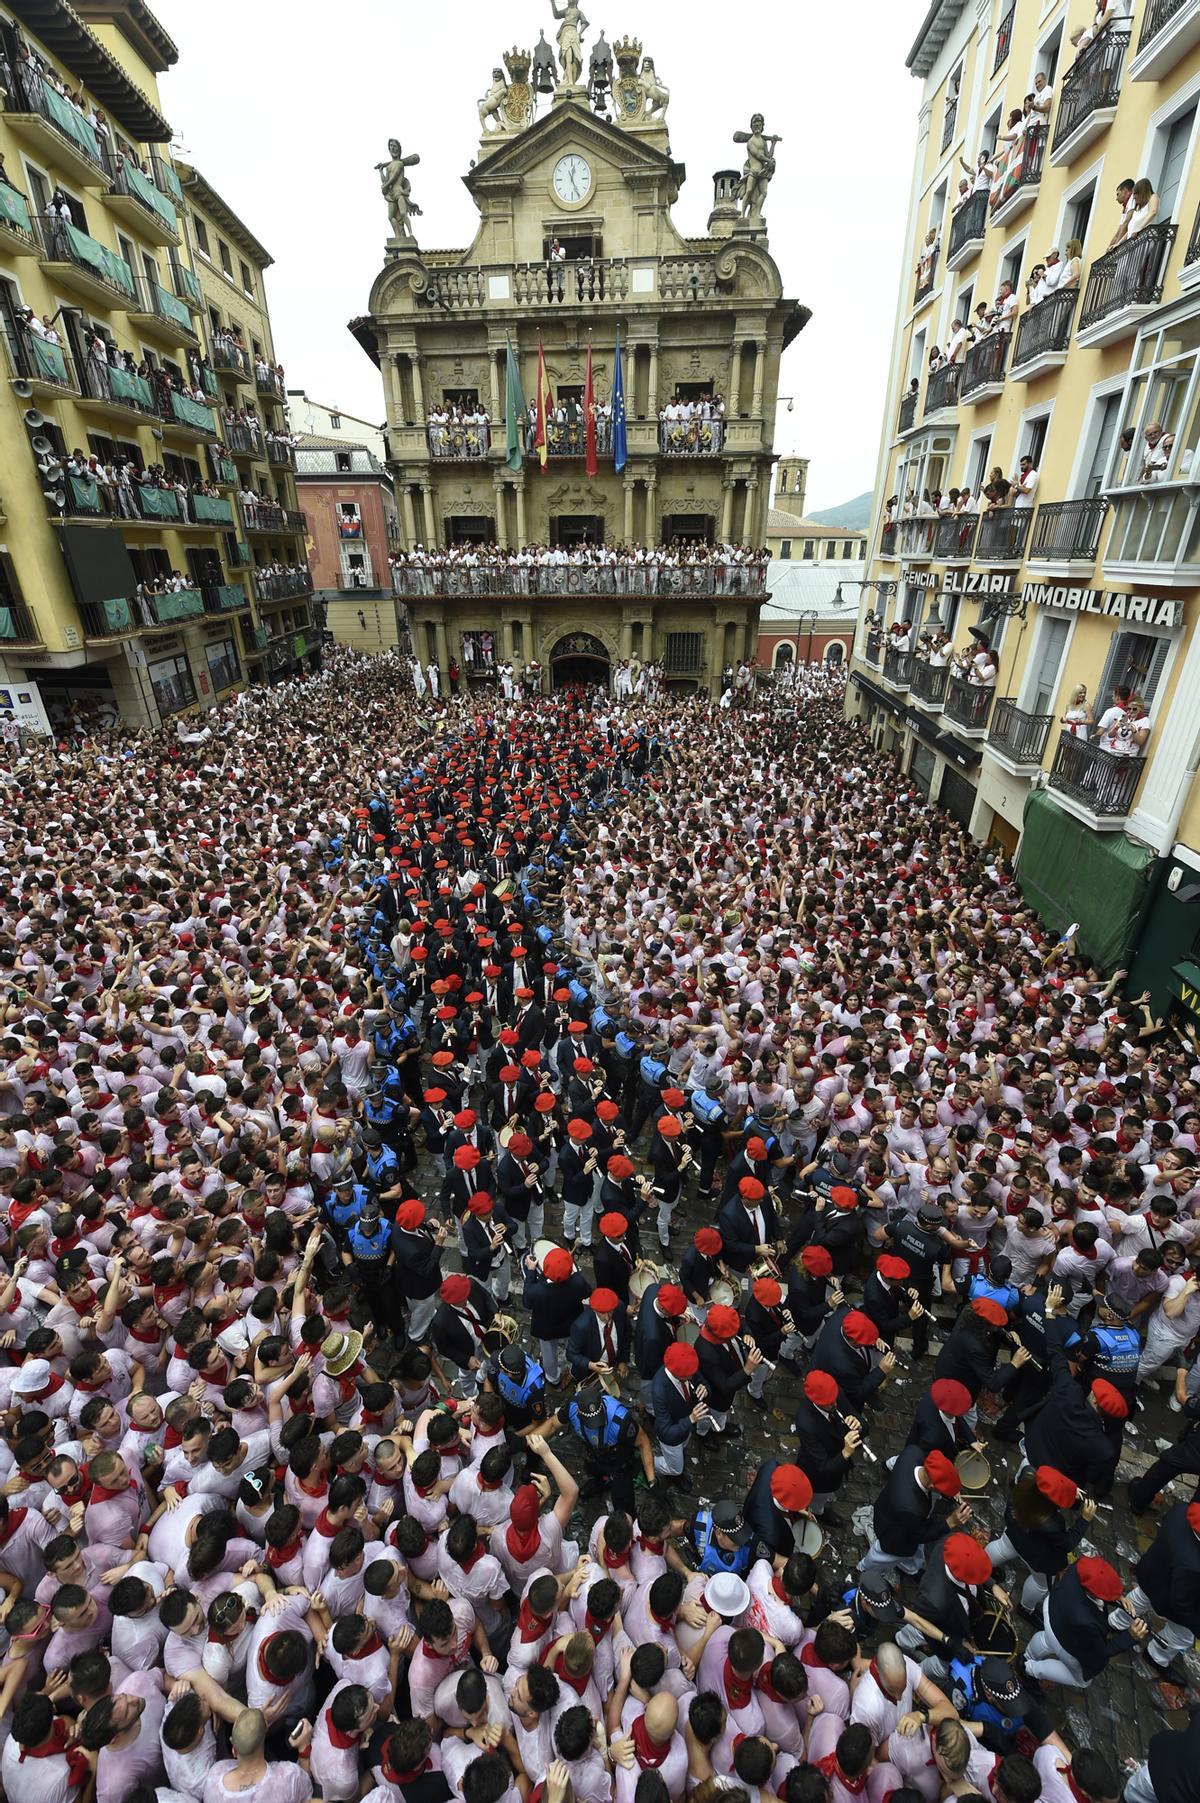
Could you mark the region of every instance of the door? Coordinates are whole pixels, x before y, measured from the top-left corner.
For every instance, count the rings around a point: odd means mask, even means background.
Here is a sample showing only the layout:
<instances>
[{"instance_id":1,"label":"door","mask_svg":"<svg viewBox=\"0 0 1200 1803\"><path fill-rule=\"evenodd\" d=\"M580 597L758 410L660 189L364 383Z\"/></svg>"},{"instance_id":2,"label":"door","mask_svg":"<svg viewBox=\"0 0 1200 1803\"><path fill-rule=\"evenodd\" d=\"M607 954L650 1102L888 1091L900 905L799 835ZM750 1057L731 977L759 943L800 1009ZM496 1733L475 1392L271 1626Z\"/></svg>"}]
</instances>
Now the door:
<instances>
[{"instance_id":1,"label":"door","mask_svg":"<svg viewBox=\"0 0 1200 1803\"><path fill-rule=\"evenodd\" d=\"M944 770L938 799L942 807L964 827L969 827L976 799L975 787L958 771L948 765Z\"/></svg>"},{"instance_id":2,"label":"door","mask_svg":"<svg viewBox=\"0 0 1200 1803\"><path fill-rule=\"evenodd\" d=\"M1070 621L1044 614L1039 621L1039 632L1031 660L1031 676L1022 706L1025 712L1037 715L1051 712L1057 690L1061 666L1070 629Z\"/></svg>"},{"instance_id":3,"label":"door","mask_svg":"<svg viewBox=\"0 0 1200 1803\"><path fill-rule=\"evenodd\" d=\"M604 522L602 516L556 516L550 520L550 541L552 546L568 548L579 545L604 543Z\"/></svg>"},{"instance_id":4,"label":"door","mask_svg":"<svg viewBox=\"0 0 1200 1803\"><path fill-rule=\"evenodd\" d=\"M1194 102L1168 126L1157 134L1152 169L1157 165L1158 173L1154 185L1159 197L1158 222L1165 222L1173 218L1197 110Z\"/></svg>"}]
</instances>

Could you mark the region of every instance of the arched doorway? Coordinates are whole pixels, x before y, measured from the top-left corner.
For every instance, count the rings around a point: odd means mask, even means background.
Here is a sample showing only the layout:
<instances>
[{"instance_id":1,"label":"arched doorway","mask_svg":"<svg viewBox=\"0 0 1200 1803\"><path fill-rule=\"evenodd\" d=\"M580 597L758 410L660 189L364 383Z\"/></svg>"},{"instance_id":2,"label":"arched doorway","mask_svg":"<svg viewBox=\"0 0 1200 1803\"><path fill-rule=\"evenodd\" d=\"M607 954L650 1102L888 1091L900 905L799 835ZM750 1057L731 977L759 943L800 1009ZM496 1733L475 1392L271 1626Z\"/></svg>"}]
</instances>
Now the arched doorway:
<instances>
[{"instance_id":1,"label":"arched doorway","mask_svg":"<svg viewBox=\"0 0 1200 1803\"><path fill-rule=\"evenodd\" d=\"M599 639L589 634L580 632L567 635L557 641L550 654L549 662L552 688L556 690L575 685L609 687L611 664L608 651Z\"/></svg>"}]
</instances>

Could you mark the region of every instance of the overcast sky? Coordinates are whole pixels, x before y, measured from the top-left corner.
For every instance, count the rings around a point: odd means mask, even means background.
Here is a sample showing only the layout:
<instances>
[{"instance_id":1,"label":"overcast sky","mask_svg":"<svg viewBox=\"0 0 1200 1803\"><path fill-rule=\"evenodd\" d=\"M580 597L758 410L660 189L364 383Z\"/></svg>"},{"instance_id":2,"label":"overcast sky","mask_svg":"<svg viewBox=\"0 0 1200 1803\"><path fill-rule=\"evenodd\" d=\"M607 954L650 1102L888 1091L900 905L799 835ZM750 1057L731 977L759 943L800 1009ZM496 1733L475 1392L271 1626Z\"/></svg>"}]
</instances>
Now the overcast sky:
<instances>
[{"instance_id":1,"label":"overcast sky","mask_svg":"<svg viewBox=\"0 0 1200 1803\"><path fill-rule=\"evenodd\" d=\"M150 0L180 49L180 63L161 80L164 109L184 149L276 259L267 279L276 346L290 385L366 418L383 421L380 375L344 328L363 311L382 261L388 221L374 170L393 135L423 160L411 175L421 245L465 248L473 239L476 211L461 181L479 144L476 104L505 48L534 46L541 26L554 44L550 0L346 0L335 6L292 0ZM795 397L795 411L779 410L775 449L810 457L810 507L832 506L872 486L894 313L920 88L903 66L926 0L875 1L867 11L847 5L748 0L736 8L675 0L585 0L585 55L601 26L611 43L628 32L640 37L669 90L672 151L689 173L673 216L685 236L705 232L716 168L740 166L743 152L730 140L761 109L768 132L784 134L767 209L771 248L788 293L812 309L813 319L785 356L780 390Z\"/></svg>"}]
</instances>

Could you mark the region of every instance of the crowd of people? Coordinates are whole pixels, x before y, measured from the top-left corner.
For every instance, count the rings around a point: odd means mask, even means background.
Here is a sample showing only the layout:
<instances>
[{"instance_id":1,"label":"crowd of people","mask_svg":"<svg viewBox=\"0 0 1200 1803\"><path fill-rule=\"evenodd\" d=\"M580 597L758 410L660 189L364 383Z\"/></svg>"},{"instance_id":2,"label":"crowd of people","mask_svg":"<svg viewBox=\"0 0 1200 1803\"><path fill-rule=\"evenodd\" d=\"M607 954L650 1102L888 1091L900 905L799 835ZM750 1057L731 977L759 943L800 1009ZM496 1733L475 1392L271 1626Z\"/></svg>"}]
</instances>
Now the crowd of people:
<instances>
[{"instance_id":1,"label":"crowd of people","mask_svg":"<svg viewBox=\"0 0 1200 1803\"><path fill-rule=\"evenodd\" d=\"M401 659L333 652L324 674L217 705L202 735L77 723L70 737L16 747L0 769L0 849L10 897L0 941L3 1034L0 1440L0 1779L11 1803L227 1803L518 1803L846 1802L1197 1803L1194 1729L1155 1732L1127 1771L1070 1704L1121 1659L1164 1707L1184 1693L1200 1608L1200 1504L1170 1486L1200 1472L1199 1048L1040 926L1001 860L920 798L844 712L841 673L807 666L784 696L753 689L734 712L695 698L412 693ZM1146 1462L1135 1424L1165 1380L1179 1438ZM1111 1500L1147 1525L1146 1552L1120 1570L1101 1514ZM866 1531L836 1503L863 1483L875 1500ZM721 1454L741 1434L759 1440L743 1480Z\"/></svg>"},{"instance_id":2,"label":"crowd of people","mask_svg":"<svg viewBox=\"0 0 1200 1803\"><path fill-rule=\"evenodd\" d=\"M708 544L692 539L677 539L666 545L582 542L557 546L534 542L512 551L490 543L465 542L446 547L414 545L411 550L391 553L389 560L396 594L414 596L443 593L492 595L589 592L645 595L670 592L761 593L765 587L770 550L726 543Z\"/></svg>"}]
</instances>

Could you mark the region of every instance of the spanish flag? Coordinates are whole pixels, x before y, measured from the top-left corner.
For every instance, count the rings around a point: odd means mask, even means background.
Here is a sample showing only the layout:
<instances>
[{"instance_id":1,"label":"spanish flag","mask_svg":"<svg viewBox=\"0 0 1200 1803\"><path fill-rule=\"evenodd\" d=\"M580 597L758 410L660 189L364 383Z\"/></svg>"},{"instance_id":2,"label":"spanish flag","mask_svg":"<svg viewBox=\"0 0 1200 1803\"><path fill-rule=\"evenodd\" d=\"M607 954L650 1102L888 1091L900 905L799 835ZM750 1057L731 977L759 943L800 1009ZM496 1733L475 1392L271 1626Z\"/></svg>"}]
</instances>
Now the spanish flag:
<instances>
[{"instance_id":1,"label":"spanish flag","mask_svg":"<svg viewBox=\"0 0 1200 1803\"><path fill-rule=\"evenodd\" d=\"M541 335L539 331L538 345L535 447L542 472L546 470L548 458L548 425L553 406L553 398L547 376Z\"/></svg>"}]
</instances>

